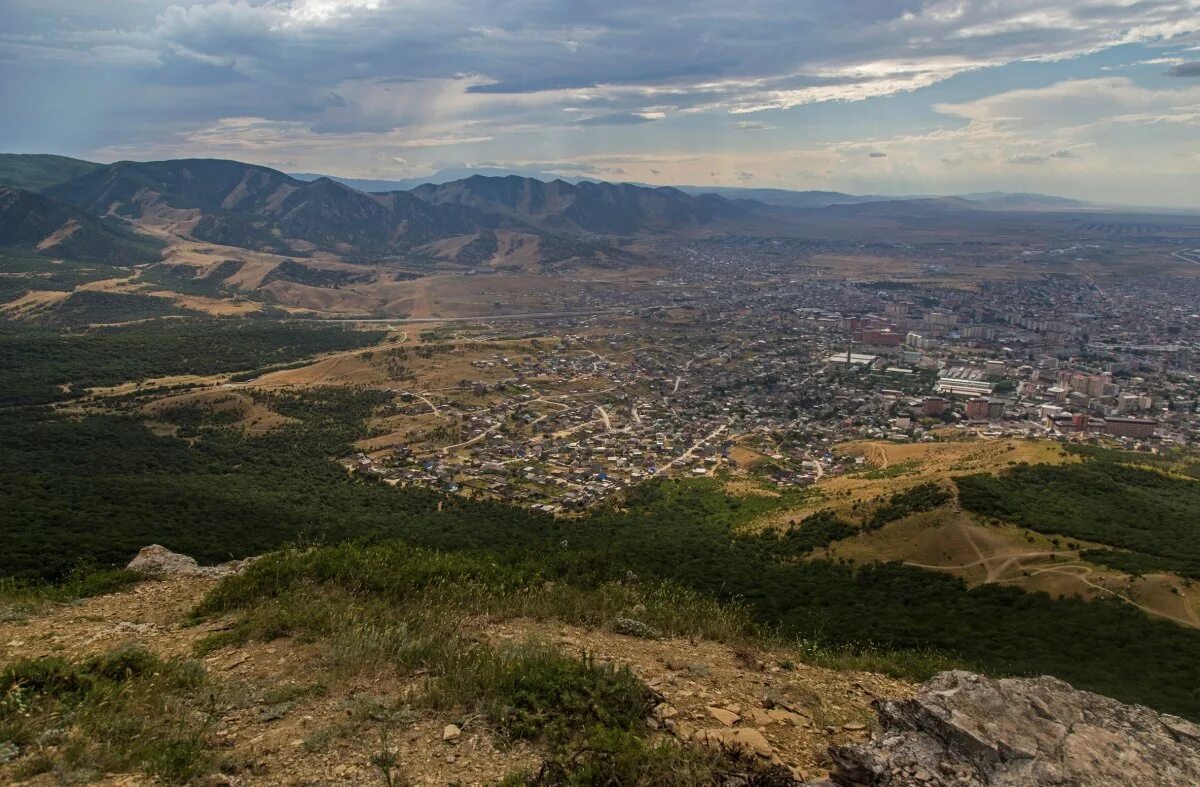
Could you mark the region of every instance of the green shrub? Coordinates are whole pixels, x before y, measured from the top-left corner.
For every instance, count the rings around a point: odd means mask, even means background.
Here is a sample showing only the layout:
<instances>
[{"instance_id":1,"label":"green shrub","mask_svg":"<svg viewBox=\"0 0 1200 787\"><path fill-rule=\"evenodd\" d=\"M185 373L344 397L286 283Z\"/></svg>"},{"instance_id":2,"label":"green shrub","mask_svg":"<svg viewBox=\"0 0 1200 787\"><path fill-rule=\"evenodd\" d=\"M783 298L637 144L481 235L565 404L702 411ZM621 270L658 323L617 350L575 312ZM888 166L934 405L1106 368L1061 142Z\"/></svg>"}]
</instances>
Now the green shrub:
<instances>
[{"instance_id":1,"label":"green shrub","mask_svg":"<svg viewBox=\"0 0 1200 787\"><path fill-rule=\"evenodd\" d=\"M505 649L477 648L450 671L436 679L431 686L428 701L438 707L471 707L485 714L504 736L514 739L544 739L553 742L567 741L593 727L630 731L644 729L644 721L653 704L652 695L628 668L596 663L591 657L573 658L544 647L527 645Z\"/></svg>"},{"instance_id":2,"label":"green shrub","mask_svg":"<svg viewBox=\"0 0 1200 787\"><path fill-rule=\"evenodd\" d=\"M674 787L678 785L718 785L737 784L746 787L791 787L795 782L789 770L782 766L772 766L738 750L722 751L682 745L670 740L651 742L632 732L609 729L596 729L575 747L563 747L551 753L536 772L512 774L501 782L502 787L589 787L593 785L637 785L641 787Z\"/></svg>"},{"instance_id":3,"label":"green shrub","mask_svg":"<svg viewBox=\"0 0 1200 787\"><path fill-rule=\"evenodd\" d=\"M934 510L949 501L952 497L951 493L934 482L926 482L903 492L894 494L876 508L864 521L864 527L869 530L877 529L888 523L919 512Z\"/></svg>"},{"instance_id":4,"label":"green shrub","mask_svg":"<svg viewBox=\"0 0 1200 787\"><path fill-rule=\"evenodd\" d=\"M181 783L207 770L211 765L206 737L214 703L203 668L196 662L164 661L137 647L124 647L76 663L53 657L17 662L0 670L0 741L17 749L17 771L30 776L51 771L59 772L64 781L138 768L169 783Z\"/></svg>"}]
</instances>

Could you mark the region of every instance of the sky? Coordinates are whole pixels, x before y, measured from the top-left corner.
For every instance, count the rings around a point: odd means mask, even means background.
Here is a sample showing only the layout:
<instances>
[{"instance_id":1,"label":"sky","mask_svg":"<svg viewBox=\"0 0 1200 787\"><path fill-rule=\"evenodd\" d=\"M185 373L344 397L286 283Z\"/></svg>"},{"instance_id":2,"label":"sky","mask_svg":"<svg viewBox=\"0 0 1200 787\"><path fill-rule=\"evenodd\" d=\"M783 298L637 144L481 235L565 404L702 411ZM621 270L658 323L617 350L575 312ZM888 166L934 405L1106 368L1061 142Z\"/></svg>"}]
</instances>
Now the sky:
<instances>
[{"instance_id":1,"label":"sky","mask_svg":"<svg viewBox=\"0 0 1200 787\"><path fill-rule=\"evenodd\" d=\"M642 183L831 190L881 194L947 194L993 190L1042 192L1111 203L1200 207L1200 0L313 0L1 0L0 13L0 151L57 153L99 161L193 157L231 158L291 171L378 179L423 177L445 167L497 167Z\"/></svg>"}]
</instances>

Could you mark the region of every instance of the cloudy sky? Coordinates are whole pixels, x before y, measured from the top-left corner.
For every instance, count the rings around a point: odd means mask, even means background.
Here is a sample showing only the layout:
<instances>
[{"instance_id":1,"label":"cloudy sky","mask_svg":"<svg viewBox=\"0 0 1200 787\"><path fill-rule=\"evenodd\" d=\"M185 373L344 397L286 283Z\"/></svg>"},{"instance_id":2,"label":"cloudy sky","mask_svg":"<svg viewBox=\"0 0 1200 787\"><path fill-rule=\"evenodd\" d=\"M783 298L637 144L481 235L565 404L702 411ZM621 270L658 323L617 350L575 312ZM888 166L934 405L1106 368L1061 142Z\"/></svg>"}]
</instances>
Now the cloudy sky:
<instances>
[{"instance_id":1,"label":"cloudy sky","mask_svg":"<svg viewBox=\"0 0 1200 787\"><path fill-rule=\"evenodd\" d=\"M877 193L951 193L981 190L1030 190L1124 203L1200 206L1200 0L299 0L1 0L0 16L0 151L57 153L104 161L201 156L236 158L283 169L375 178L419 177L444 167L505 167L653 183L830 189Z\"/></svg>"}]
</instances>

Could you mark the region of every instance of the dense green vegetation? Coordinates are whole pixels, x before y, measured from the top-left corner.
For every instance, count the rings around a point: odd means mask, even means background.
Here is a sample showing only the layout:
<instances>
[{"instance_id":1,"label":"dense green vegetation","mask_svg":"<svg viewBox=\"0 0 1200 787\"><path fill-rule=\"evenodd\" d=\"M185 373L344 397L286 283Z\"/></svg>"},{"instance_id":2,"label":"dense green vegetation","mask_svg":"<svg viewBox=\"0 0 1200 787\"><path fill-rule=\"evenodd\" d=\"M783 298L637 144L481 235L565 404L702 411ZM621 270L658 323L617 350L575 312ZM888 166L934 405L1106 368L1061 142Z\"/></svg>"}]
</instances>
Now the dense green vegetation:
<instances>
[{"instance_id":1,"label":"dense green vegetation","mask_svg":"<svg viewBox=\"0 0 1200 787\"><path fill-rule=\"evenodd\" d=\"M1154 559L1159 571L1166 568L1191 577L1200 576L1200 482L1125 463L1126 454L1117 451L1111 454L1091 453L1085 462L1060 465L1019 465L998 476L974 475L956 478L963 508L983 515L1013 522L1043 533L1062 535L1117 547ZM1130 565L1139 558L1132 554L1127 557L1108 557L1109 566L1114 559Z\"/></svg>"},{"instance_id":2,"label":"dense green vegetation","mask_svg":"<svg viewBox=\"0 0 1200 787\"><path fill-rule=\"evenodd\" d=\"M70 391L143 379L152 376L230 372L295 360L312 354L367 346L381 339L383 331L355 331L343 327L262 321L172 320L148 321L132 325L76 332L9 323L0 326L0 406L49 403L70 396Z\"/></svg>"},{"instance_id":3,"label":"dense green vegetation","mask_svg":"<svg viewBox=\"0 0 1200 787\"><path fill-rule=\"evenodd\" d=\"M1176 559L1159 557L1138 552L1132 552L1110 549L1086 549L1081 552L1081 559L1133 575L1168 572L1187 573L1181 570L1180 562Z\"/></svg>"},{"instance_id":4,"label":"dense green vegetation","mask_svg":"<svg viewBox=\"0 0 1200 787\"><path fill-rule=\"evenodd\" d=\"M79 285L120 275L121 271L105 264L63 260L53 260L26 249L0 248L0 303L12 301L32 290L69 292Z\"/></svg>"},{"instance_id":5,"label":"dense green vegetation","mask_svg":"<svg viewBox=\"0 0 1200 787\"><path fill-rule=\"evenodd\" d=\"M876 529L888 523L916 513L933 510L951 500L951 493L936 483L926 482L910 489L892 495L872 511L863 522L866 529Z\"/></svg>"},{"instance_id":6,"label":"dense green vegetation","mask_svg":"<svg viewBox=\"0 0 1200 787\"><path fill-rule=\"evenodd\" d=\"M100 166L94 163L68 157L45 154L0 154L0 185L35 191L59 184L88 173Z\"/></svg>"},{"instance_id":7,"label":"dense green vegetation","mask_svg":"<svg viewBox=\"0 0 1200 787\"><path fill-rule=\"evenodd\" d=\"M838 518L832 510L822 510L808 516L785 531L776 533L773 538L770 532L754 536L753 539L767 546L770 552L776 555L794 557L806 555L817 548L827 546L835 541L852 536L858 533L857 529Z\"/></svg>"},{"instance_id":8,"label":"dense green vegetation","mask_svg":"<svg viewBox=\"0 0 1200 787\"><path fill-rule=\"evenodd\" d=\"M292 635L325 642L335 671L355 671L384 665L408 676L426 675L423 691L408 703L470 718L483 718L503 739L541 741L549 753L539 772L514 774L506 784L678 784L680 771L695 776L683 783L716 783L715 774L736 771L768 775L772 770L720 752L704 752L669 742L653 745L645 740L645 722L656 698L626 667L598 664L588 657L572 658L534 642L492 646L477 635L478 621L533 618L617 629L634 614L646 628L671 634L744 641L757 630L744 608L724 606L691 591L660 583L629 581L578 584L569 580L578 573L590 577L586 556L561 552L549 560L501 561L484 554L449 554L413 548L394 541L371 546L348 545L278 551L253 564L244 574L223 580L200 605L197 616L234 614L234 626L208 639L205 648ZM374 761L384 775L405 769L403 762L382 752ZM382 738L386 741L388 720L413 708L397 705L374 715L384 721ZM324 746L328 736L320 735L305 743L315 749Z\"/></svg>"},{"instance_id":9,"label":"dense green vegetation","mask_svg":"<svg viewBox=\"0 0 1200 787\"><path fill-rule=\"evenodd\" d=\"M732 498L713 481L659 482L635 488L624 502L582 520L559 520L516 508L353 479L326 457L348 450L349 440L362 433L361 418L381 401L378 394L337 389L300 397L272 397L270 406L303 422L251 440L232 430L201 426L196 444L152 434L134 420L110 416L68 421L41 414L4 414L0 426L0 571L32 578L59 576L85 556L117 565L153 541L210 562L262 552L299 537L320 541L401 538L412 544L452 551L483 551L502 563L552 562L579 553L564 581L601 584L630 575L660 579L726 601L741 600L761 624L823 643L902 650L933 648L999 673L1053 673L1082 687L1200 718L1200 666L1192 656L1200 646L1200 632L1149 618L1128 606L1050 597L992 585L970 589L953 577L894 564L855 569L826 562L788 559L799 550L776 536L746 537L735 529L780 502L771 498ZM931 503L936 495L929 489L884 504L899 515Z\"/></svg>"},{"instance_id":10,"label":"dense green vegetation","mask_svg":"<svg viewBox=\"0 0 1200 787\"><path fill-rule=\"evenodd\" d=\"M206 297L229 297L228 287L222 285L224 280L235 273L244 265L240 260L227 259L206 270L204 276L195 276L198 269L185 265L176 265L162 264L149 266L142 269L139 276L139 281L158 285L175 292Z\"/></svg>"},{"instance_id":11,"label":"dense green vegetation","mask_svg":"<svg viewBox=\"0 0 1200 787\"><path fill-rule=\"evenodd\" d=\"M324 269L307 266L286 258L269 272L263 280L264 285L274 281L287 281L315 287L338 287L358 282L369 281L372 277L372 273Z\"/></svg>"},{"instance_id":12,"label":"dense green vegetation","mask_svg":"<svg viewBox=\"0 0 1200 787\"><path fill-rule=\"evenodd\" d=\"M1169 473L1200 479L1200 458L1192 451L1179 447L1155 453L1129 451L1097 445L1073 443L1064 447L1068 452L1086 459L1114 463L1151 467Z\"/></svg>"},{"instance_id":13,"label":"dense green vegetation","mask_svg":"<svg viewBox=\"0 0 1200 787\"><path fill-rule=\"evenodd\" d=\"M12 576L0 578L0 603L26 603L42 601L69 601L121 591L145 578L140 574L118 568L98 568L85 560L80 562L62 581L52 583L22 580Z\"/></svg>"},{"instance_id":14,"label":"dense green vegetation","mask_svg":"<svg viewBox=\"0 0 1200 787\"><path fill-rule=\"evenodd\" d=\"M12 747L9 755L26 754L14 775L23 779L49 773L59 784L93 781L101 774L139 768L169 783L182 783L208 769L211 748L206 740L211 719L205 702L212 702L202 664L190 661L164 661L141 649L124 648L75 663L54 657L13 663L0 670L0 743Z\"/></svg>"},{"instance_id":15,"label":"dense green vegetation","mask_svg":"<svg viewBox=\"0 0 1200 787\"><path fill-rule=\"evenodd\" d=\"M171 316L197 316L196 312L175 306L170 299L138 293L125 293L85 290L75 292L45 312L38 315L39 321L74 327L79 327L95 324L117 323Z\"/></svg>"}]
</instances>

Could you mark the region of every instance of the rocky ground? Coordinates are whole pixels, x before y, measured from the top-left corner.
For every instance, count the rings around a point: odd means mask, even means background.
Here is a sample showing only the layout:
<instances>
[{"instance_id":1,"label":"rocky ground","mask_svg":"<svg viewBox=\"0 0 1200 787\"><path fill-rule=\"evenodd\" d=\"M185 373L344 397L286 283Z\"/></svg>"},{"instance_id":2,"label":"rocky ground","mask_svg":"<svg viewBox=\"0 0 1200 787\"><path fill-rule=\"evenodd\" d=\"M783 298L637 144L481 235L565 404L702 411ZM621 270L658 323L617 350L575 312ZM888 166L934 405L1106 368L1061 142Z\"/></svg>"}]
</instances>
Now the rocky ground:
<instances>
[{"instance_id":1,"label":"rocky ground","mask_svg":"<svg viewBox=\"0 0 1200 787\"><path fill-rule=\"evenodd\" d=\"M796 783L819 787L1024 787L1200 784L1200 725L1077 689L1052 677L995 679L960 671L942 673L920 687L875 674L819 668L803 663L799 653L679 638L657 639L526 619L470 622L468 635L495 645L536 641L600 662L628 666L658 697L645 722L652 736L698 746L741 747L766 763L786 766ZM422 675L402 677L389 668L336 670L326 644L284 638L217 649L200 656L216 692L210 739L229 768L200 782L209 785L481 785L518 771L536 769L543 754L537 747L497 739L482 719L454 709L439 713L403 700L423 689ZM0 608L0 663L51 656L76 660L134 643L162 658L195 658L202 640L231 626L228 620L191 621L188 614L223 575L242 569L241 564L205 568L160 548L143 550L138 568L160 575L117 593L64 604L45 602L29 608ZM63 775L43 774L21 783L16 776L20 758L7 762L0 755L0 784L59 785ZM103 779L105 785L152 785L153 779L133 772ZM390 780L379 763L395 762Z\"/></svg>"},{"instance_id":2,"label":"rocky ground","mask_svg":"<svg viewBox=\"0 0 1200 787\"><path fill-rule=\"evenodd\" d=\"M427 711L382 723L376 711L418 687L386 671L348 675L331 670L321 644L283 639L220 649L201 659L222 690L225 710L215 722L215 737L226 759L239 763L238 775L216 777L219 783L242 785L301 785L384 784L380 770L371 761L385 748L395 754L399 771L412 785L484 784L539 762L539 751L527 745L508 745L494 738L480 720ZM715 642L674 639L655 640L527 620L484 626L479 635L497 641L538 639L605 662L625 663L664 699L646 723L659 733L706 745L745 745L764 758L791 766L798 780L823 776L829 764L828 746L864 741L871 718L870 702L877 697L910 697L915 686L874 674L831 671L807 666L792 652L743 651ZM142 582L127 591L66 604L49 604L24 615L10 615L0 625L0 663L53 655L77 659L133 642L164 658L192 656L199 641L228 625L221 620L191 625L186 616L218 579L204 572ZM151 784L151 779L130 773L101 783L114 785ZM11 765L0 765L0 782L13 783ZM48 774L26 784L56 784Z\"/></svg>"},{"instance_id":3,"label":"rocky ground","mask_svg":"<svg viewBox=\"0 0 1200 787\"><path fill-rule=\"evenodd\" d=\"M1109 787L1200 784L1200 726L1183 719L1080 690L1052 677L993 679L963 671L944 672L924 684L913 698L876 702L878 719L869 741L836 747L831 752L837 765L825 785L887 787L913 785L928 787L1046 787L1061 785Z\"/></svg>"}]
</instances>

